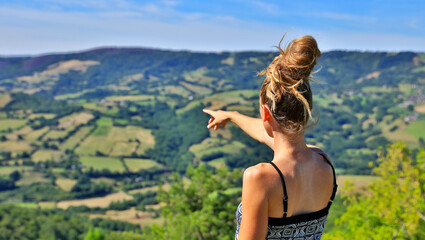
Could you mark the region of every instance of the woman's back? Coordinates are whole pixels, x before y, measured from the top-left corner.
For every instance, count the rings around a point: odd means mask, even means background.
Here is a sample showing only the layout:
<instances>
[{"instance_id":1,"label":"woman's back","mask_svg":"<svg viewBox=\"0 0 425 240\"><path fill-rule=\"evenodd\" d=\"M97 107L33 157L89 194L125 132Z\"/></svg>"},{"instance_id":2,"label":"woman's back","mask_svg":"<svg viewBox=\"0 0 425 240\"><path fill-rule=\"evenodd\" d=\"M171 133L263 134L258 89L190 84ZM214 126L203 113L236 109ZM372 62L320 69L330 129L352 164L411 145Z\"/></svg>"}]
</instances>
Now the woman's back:
<instances>
[{"instance_id":1,"label":"woman's back","mask_svg":"<svg viewBox=\"0 0 425 240\"><path fill-rule=\"evenodd\" d=\"M331 165L326 161L322 155L311 152L311 156L306 159L288 160L279 161L275 160L274 162L283 175L286 187L288 200L288 206L287 217L289 217L320 210L327 206L333 190L333 173ZM281 178L275 168L271 164L263 163L265 169L270 177L270 189L268 213L268 217L283 217L283 208L282 199L284 196Z\"/></svg>"},{"instance_id":2,"label":"woman's back","mask_svg":"<svg viewBox=\"0 0 425 240\"><path fill-rule=\"evenodd\" d=\"M321 236L326 220L329 209L337 188L334 170L330 162L323 153L319 154L310 151L311 154L299 154L297 159L276 159L272 162L259 164L248 170L253 172L261 176L260 180L267 192L268 222L266 239L291 239L295 237L299 239L317 239ZM238 223L236 234L237 240L242 216L242 202L238 207L236 215Z\"/></svg>"}]
</instances>

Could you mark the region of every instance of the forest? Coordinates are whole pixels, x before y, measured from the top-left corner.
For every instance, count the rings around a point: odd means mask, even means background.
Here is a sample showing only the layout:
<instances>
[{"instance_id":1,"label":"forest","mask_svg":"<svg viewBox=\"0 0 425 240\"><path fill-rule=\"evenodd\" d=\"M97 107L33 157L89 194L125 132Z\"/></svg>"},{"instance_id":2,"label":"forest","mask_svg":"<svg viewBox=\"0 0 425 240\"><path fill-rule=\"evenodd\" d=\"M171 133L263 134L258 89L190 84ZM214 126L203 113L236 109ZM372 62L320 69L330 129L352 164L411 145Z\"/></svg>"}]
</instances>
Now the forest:
<instances>
[{"instance_id":1,"label":"forest","mask_svg":"<svg viewBox=\"0 0 425 240\"><path fill-rule=\"evenodd\" d=\"M277 52L233 52L203 53L133 48L103 48L84 52L26 57L0 57L0 239L233 239L235 212L241 196L241 178L244 168L272 159L272 150L251 139L234 125L215 131L206 129L208 116L201 112L203 108L237 111L258 118L258 92L263 79L257 75L275 56ZM425 54L410 52L391 53L377 52L332 51L323 53L314 76L314 117L319 121L306 132L306 142L321 147L333 159L342 191L338 194L326 227L326 239L350 238L369 239L373 236L383 236L375 239L420 239L424 232L424 197L425 97ZM400 200L410 202L409 206L399 206L380 200L396 190ZM404 225L394 222L397 218L406 220ZM356 235L356 228L363 228L362 235ZM352 218L356 211L362 213L362 217Z\"/></svg>"}]
</instances>

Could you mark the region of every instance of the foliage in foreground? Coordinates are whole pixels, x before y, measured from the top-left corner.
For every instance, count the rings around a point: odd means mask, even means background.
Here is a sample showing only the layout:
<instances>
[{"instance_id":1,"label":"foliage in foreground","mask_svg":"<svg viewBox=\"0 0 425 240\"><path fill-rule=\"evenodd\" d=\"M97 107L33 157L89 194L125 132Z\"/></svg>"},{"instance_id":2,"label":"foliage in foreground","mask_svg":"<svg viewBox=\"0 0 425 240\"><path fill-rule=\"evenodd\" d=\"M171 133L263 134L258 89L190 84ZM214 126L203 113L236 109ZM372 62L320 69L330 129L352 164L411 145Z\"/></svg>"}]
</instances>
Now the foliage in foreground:
<instances>
[{"instance_id":1,"label":"foliage in foreground","mask_svg":"<svg viewBox=\"0 0 425 240\"><path fill-rule=\"evenodd\" d=\"M62 213L45 210L16 207L12 205L0 205L0 239L82 239L86 231L86 226L90 224L89 219Z\"/></svg>"},{"instance_id":2,"label":"foliage in foreground","mask_svg":"<svg viewBox=\"0 0 425 240\"><path fill-rule=\"evenodd\" d=\"M2 204L0 207L0 239L15 240L27 239L42 240L58 239L69 240L83 240L83 238L100 240L103 236L105 240L137 240L143 238L137 238L140 231L139 227L129 223L105 219L90 219L86 216L71 212L58 209L45 209L20 207L8 204Z\"/></svg>"},{"instance_id":3,"label":"foliage in foreground","mask_svg":"<svg viewBox=\"0 0 425 240\"><path fill-rule=\"evenodd\" d=\"M386 155L379 158L379 164L374 170L375 174L381 178L369 185L367 189L359 191L352 186L346 191L351 194L344 196L347 206L347 210L340 218L336 220L336 228L323 238L328 239L423 239L425 233L425 150L419 151L416 157L416 161L412 160L411 154L404 143L399 142L388 146Z\"/></svg>"},{"instance_id":4,"label":"foliage in foreground","mask_svg":"<svg viewBox=\"0 0 425 240\"><path fill-rule=\"evenodd\" d=\"M161 226L157 225L144 229L143 239L233 239L235 230L234 220L236 208L238 204L240 193L240 188L242 172L238 170L230 172L226 169L217 170L216 174L208 170L204 165L200 165L197 169L189 166L187 173L188 181L175 174L169 191L160 190L158 194L158 201L165 203L162 214L165 219L165 223Z\"/></svg>"}]
</instances>

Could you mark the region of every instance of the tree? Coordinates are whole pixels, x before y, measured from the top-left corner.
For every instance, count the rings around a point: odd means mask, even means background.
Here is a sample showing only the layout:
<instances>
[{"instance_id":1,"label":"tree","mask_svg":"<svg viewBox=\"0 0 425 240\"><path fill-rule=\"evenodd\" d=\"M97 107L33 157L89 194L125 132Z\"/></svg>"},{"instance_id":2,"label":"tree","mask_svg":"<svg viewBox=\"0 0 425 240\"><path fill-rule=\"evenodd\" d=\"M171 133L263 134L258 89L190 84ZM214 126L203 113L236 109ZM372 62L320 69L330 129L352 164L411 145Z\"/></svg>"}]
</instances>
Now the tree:
<instances>
[{"instance_id":1,"label":"tree","mask_svg":"<svg viewBox=\"0 0 425 240\"><path fill-rule=\"evenodd\" d=\"M425 233L425 150L420 150L418 154L415 162L410 155L411 154L404 143L398 142L387 147L387 154L379 157L379 165L373 169L379 179L372 183L365 189L361 192L352 187L346 192L352 192L351 194L344 196L347 210L340 218L335 221L336 229L324 236L324 239L422 239Z\"/></svg>"},{"instance_id":2,"label":"tree","mask_svg":"<svg viewBox=\"0 0 425 240\"><path fill-rule=\"evenodd\" d=\"M0 191L9 190L14 189L15 188L15 184L13 180L6 178L0 176Z\"/></svg>"},{"instance_id":3,"label":"tree","mask_svg":"<svg viewBox=\"0 0 425 240\"><path fill-rule=\"evenodd\" d=\"M425 142L424 138L420 137L419 140L420 147L425 148Z\"/></svg>"},{"instance_id":4,"label":"tree","mask_svg":"<svg viewBox=\"0 0 425 240\"><path fill-rule=\"evenodd\" d=\"M15 182L19 180L21 177L20 173L18 172L20 171L16 171L17 170L13 171L13 172L9 174L9 178Z\"/></svg>"},{"instance_id":5,"label":"tree","mask_svg":"<svg viewBox=\"0 0 425 240\"><path fill-rule=\"evenodd\" d=\"M84 238L84 240L103 240L105 239L105 235L103 233L101 229L97 228L90 228L87 234Z\"/></svg>"},{"instance_id":6,"label":"tree","mask_svg":"<svg viewBox=\"0 0 425 240\"><path fill-rule=\"evenodd\" d=\"M188 167L187 174L189 181L183 180L183 178L174 173L170 190L165 191L160 188L158 195L158 200L166 204L162 211L165 222L162 226L154 225L153 227L144 229L144 239L233 239L235 231L234 220L240 194L240 187L235 187L240 185L242 172L238 170L230 172L226 169L221 169L215 174L208 170L204 165L200 165L198 168Z\"/></svg>"}]
</instances>

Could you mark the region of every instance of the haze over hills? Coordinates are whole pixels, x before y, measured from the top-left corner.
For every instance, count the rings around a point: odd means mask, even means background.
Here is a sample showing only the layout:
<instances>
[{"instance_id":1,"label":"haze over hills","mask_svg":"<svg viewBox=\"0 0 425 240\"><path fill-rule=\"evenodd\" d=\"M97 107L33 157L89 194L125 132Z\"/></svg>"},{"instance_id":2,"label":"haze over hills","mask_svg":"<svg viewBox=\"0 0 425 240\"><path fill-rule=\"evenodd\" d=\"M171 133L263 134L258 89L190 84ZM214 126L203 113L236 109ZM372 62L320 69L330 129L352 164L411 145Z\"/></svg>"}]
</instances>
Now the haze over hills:
<instances>
[{"instance_id":1,"label":"haze over hills","mask_svg":"<svg viewBox=\"0 0 425 240\"><path fill-rule=\"evenodd\" d=\"M199 103L212 105L212 108L227 108L234 109L243 108L245 113L255 115L256 91L263 80L255 74L266 67L276 53L270 52L239 52L201 53L182 51L169 51L141 48L99 48L82 52L26 57L0 58L0 90L4 93L22 92L57 100L67 100L69 106L81 106L88 111L88 106L106 106L117 111L134 104L133 108L142 106L141 102L164 102L175 112L182 113ZM345 127L352 125L359 126L359 132L364 130L366 124L372 125L385 116L398 120L415 113L407 111L407 105L413 105L422 103L425 61L424 54L410 52L386 53L332 51L324 53L318 64L318 73L314 76L321 84L313 84L317 104L321 109L323 120L319 122L319 127L309 135L314 143L320 143L329 148L336 148L330 143L326 144L323 135L329 135L332 131L319 133L333 111L341 114L340 119L333 115L337 122L334 126ZM347 147L355 149L367 149L365 142L373 136L382 135L382 127L372 126L377 128L375 133L370 136L347 133L345 137L353 141L364 142L361 146ZM246 96L240 93L239 99L226 100L225 96L239 90L254 90ZM404 139L414 144L418 144L418 139L405 134ZM13 102L3 104L6 109L17 109ZM127 118L129 116L111 114L112 119ZM386 139L396 140L395 134L389 133ZM331 154L341 149L337 149L330 154L339 162L337 155ZM130 112L131 117L140 113ZM411 103L405 102L414 99ZM345 131L341 128L336 131ZM404 101L404 109L401 105Z\"/></svg>"},{"instance_id":2,"label":"haze over hills","mask_svg":"<svg viewBox=\"0 0 425 240\"><path fill-rule=\"evenodd\" d=\"M158 209L155 193L157 182L167 183L170 172L185 173L188 166L203 162L210 168L243 168L272 158L272 152L266 147L252 140L232 125L221 131L209 131L206 127L208 116L201 112L202 108L235 110L253 116L258 116L258 92L263 79L256 74L266 67L277 53L273 52L232 52L206 53L137 48L100 48L82 52L46 55L34 57L0 57L0 64L0 186L0 203L20 203L66 209L79 206L130 211L122 214L144 216L137 220L122 217L125 221L145 225L156 221L154 212ZM333 51L322 53L315 76L318 83L312 83L316 113L320 118L318 125L306 134L307 142L322 147L332 158L339 174L370 174L370 162L376 162L379 146L402 139L412 150L425 145L425 54L410 52L393 53L377 52ZM98 217L107 217L105 212L80 209ZM122 206L113 201L123 200Z\"/></svg>"}]
</instances>

